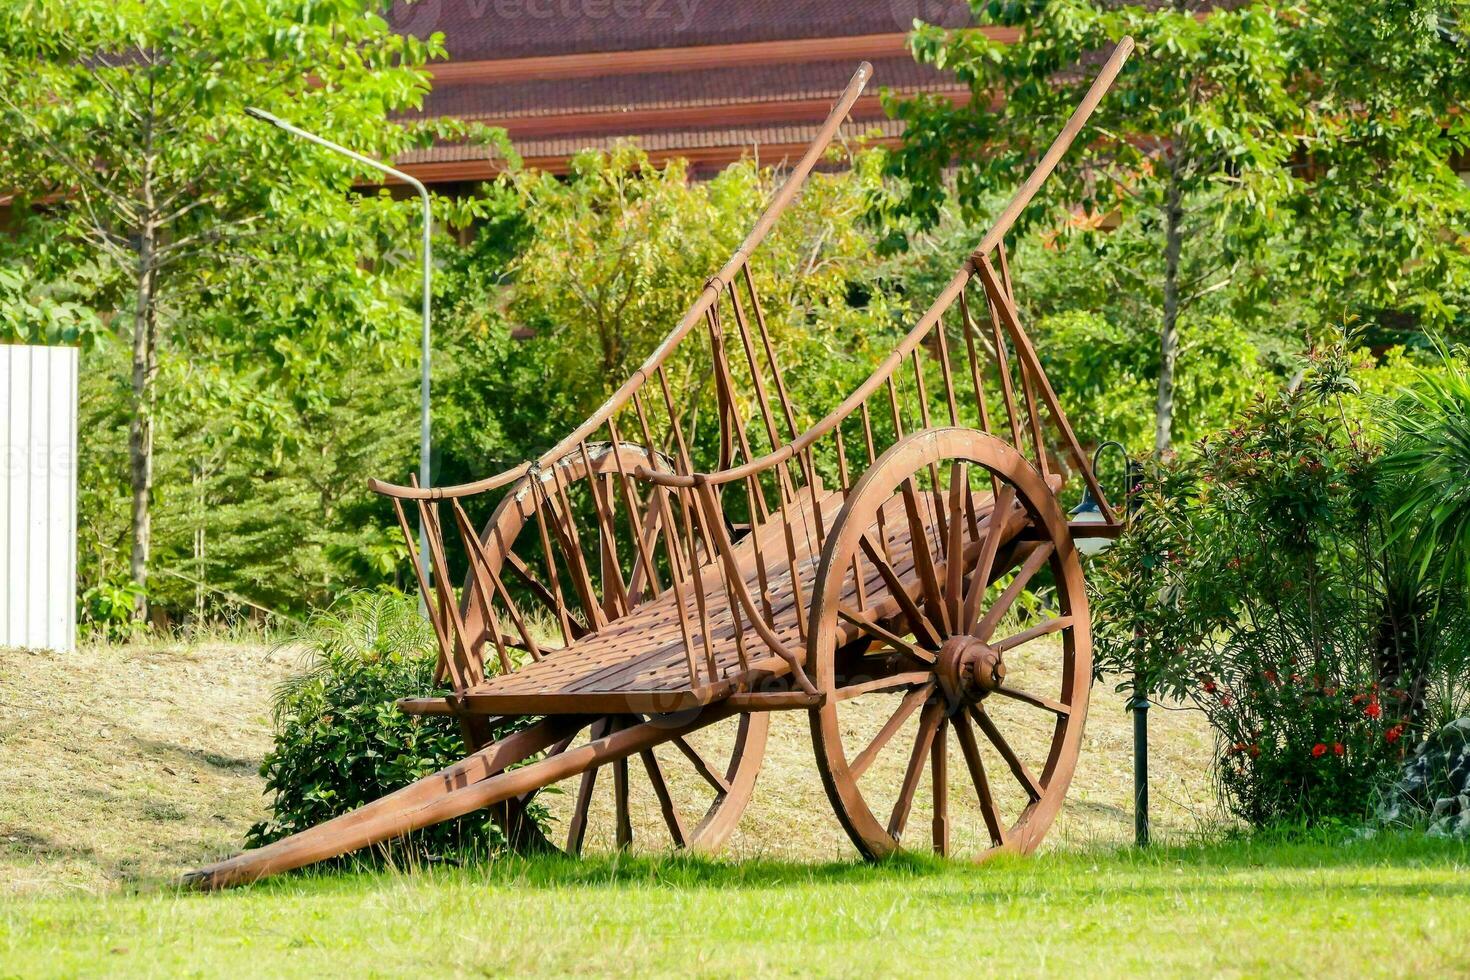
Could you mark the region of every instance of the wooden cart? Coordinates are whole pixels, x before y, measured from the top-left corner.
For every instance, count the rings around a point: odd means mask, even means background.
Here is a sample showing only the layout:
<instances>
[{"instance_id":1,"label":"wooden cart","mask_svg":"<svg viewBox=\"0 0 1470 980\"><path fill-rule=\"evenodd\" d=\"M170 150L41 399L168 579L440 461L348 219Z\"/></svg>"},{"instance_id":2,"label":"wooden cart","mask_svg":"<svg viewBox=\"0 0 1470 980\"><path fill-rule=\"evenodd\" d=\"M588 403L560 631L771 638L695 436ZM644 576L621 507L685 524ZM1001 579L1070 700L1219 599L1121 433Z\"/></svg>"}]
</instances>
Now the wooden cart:
<instances>
[{"instance_id":1,"label":"wooden cart","mask_svg":"<svg viewBox=\"0 0 1470 980\"><path fill-rule=\"evenodd\" d=\"M818 768L839 821L865 857L883 857L910 841L909 818L918 797L932 814L929 844L947 854L962 822L974 818L973 852L1034 850L1059 812L1078 757L1091 679L1090 619L1075 539L1117 534L1119 525L1018 318L1003 239L1112 84L1133 46L1124 39L1034 171L922 318L862 385L826 417L801 431L749 263L819 160L871 74L864 63L754 229L663 342L601 408L541 458L471 485L429 488L373 483L394 502L440 647L440 676L453 693L401 701L402 711L459 718L470 752L463 761L342 817L190 874L192 885L221 888L328 858L486 807L516 847L552 846L528 815L544 787L577 776L576 793L562 795L564 847L579 852L594 821L593 792L604 769L612 780L611 819L599 830L619 847L634 841L633 758L647 776L648 807L676 846L712 850L728 838L752 794L773 710L808 711ZM1102 523L1070 524L1059 498L1062 468L1079 476L1101 507ZM669 381L676 362L708 379L706 422ZM1055 595L1048 608L1017 616L1017 598L1046 569ZM478 532L466 506L495 491L505 496ZM951 794L951 736L970 788ZM456 590L447 557L456 543L469 572ZM517 718L524 727L492 742L491 727ZM413 516L426 528L427 555L418 555ZM537 636L549 620L559 643Z\"/></svg>"}]
</instances>

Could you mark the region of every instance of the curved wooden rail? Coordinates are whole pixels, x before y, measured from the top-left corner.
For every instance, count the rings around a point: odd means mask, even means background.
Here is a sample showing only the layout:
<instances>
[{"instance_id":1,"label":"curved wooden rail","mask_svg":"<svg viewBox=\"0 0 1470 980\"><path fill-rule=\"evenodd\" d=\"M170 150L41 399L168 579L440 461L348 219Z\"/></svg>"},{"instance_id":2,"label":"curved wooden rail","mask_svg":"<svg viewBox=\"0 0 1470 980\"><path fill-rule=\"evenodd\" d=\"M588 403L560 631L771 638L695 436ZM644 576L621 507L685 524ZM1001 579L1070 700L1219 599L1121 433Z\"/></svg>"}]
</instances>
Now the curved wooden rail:
<instances>
[{"instance_id":1,"label":"curved wooden rail","mask_svg":"<svg viewBox=\"0 0 1470 980\"><path fill-rule=\"evenodd\" d=\"M454 486L429 488L399 485L370 478L370 490L402 499L441 499L470 496L509 485L527 474L534 465L547 466L575 451L580 443L595 433L650 380L680 342L699 323L770 232L780 216L801 189L814 166L819 161L873 73L868 61L861 62L810 146L743 241L722 269L707 281L700 295L685 315L633 374L580 426L537 459L480 480Z\"/></svg>"},{"instance_id":2,"label":"curved wooden rail","mask_svg":"<svg viewBox=\"0 0 1470 980\"><path fill-rule=\"evenodd\" d=\"M692 488L706 482L719 485L747 479L788 461L806 451L859 409L923 342L977 273L982 273L1018 217L1029 204L1064 155L1118 75L1135 46L1131 36L1120 41L1055 140L982 239L965 266L955 274L933 303L890 355L832 412L777 450L741 465L713 472L692 474L658 473L639 467L639 477L664 486ZM1084 456L1079 459L1079 466L1092 484L1094 478ZM1095 496L1107 506L1099 487L1091 486ZM992 269L988 278L1000 283L1001 276ZM1004 284L1001 291L1009 298L1009 283ZM1049 393L1050 384L1042 380Z\"/></svg>"}]
</instances>

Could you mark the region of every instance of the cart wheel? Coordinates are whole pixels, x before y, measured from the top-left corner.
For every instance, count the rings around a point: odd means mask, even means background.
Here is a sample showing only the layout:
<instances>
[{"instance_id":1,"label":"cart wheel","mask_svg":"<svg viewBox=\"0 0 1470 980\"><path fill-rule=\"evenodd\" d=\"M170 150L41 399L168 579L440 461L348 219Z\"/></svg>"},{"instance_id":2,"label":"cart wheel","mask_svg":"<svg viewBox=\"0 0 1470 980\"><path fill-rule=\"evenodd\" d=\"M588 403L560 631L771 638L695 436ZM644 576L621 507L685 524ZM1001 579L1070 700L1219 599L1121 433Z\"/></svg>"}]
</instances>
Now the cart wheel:
<instances>
[{"instance_id":1,"label":"cart wheel","mask_svg":"<svg viewBox=\"0 0 1470 980\"><path fill-rule=\"evenodd\" d=\"M728 840L750 800L763 759L769 726L769 712L741 714L619 762L588 770L553 791L509 801L491 812L513 849L522 852L558 850L580 855L585 845L598 849L638 847L662 851L666 846L713 854ZM636 715L598 717L569 742L552 747L549 754L561 752L607 733L646 720ZM526 812L535 799L550 818L552 829L545 833Z\"/></svg>"},{"instance_id":2,"label":"cart wheel","mask_svg":"<svg viewBox=\"0 0 1470 980\"><path fill-rule=\"evenodd\" d=\"M666 462L629 443L594 443L511 485L479 535L488 571L520 595L519 604L514 610L500 593L491 602L509 645L525 652L526 642L515 627L521 619L548 623L558 636L555 645L587 635L598 617L610 622L652 593L649 570L643 566L632 532L631 512L637 510L650 555L661 548L662 523L660 501L667 490L634 483L631 476L637 466L666 471ZM461 609L468 634L479 635L487 626L478 583L473 573L466 573ZM568 510L586 515L605 510L617 531L616 540L602 539L599 521L567 521ZM556 595L563 596L570 611L564 624L557 615ZM595 528L586 539L575 528L580 525ZM486 669L491 671L493 651L487 644Z\"/></svg>"},{"instance_id":3,"label":"cart wheel","mask_svg":"<svg viewBox=\"0 0 1470 980\"><path fill-rule=\"evenodd\" d=\"M596 616L609 622L653 592L649 571L642 565L632 535L631 509L637 509L651 555L663 548L659 496L667 491L626 481L638 466L665 470L668 464L635 445L599 443L569 454L556 464L513 484L480 535L489 568L522 596L522 605L513 611L499 595L492 603L509 645L521 656L528 656L524 641L510 627L517 619L550 622L554 631L566 630L573 640L586 633ZM575 789L528 795L491 809L511 848L521 851L560 849L579 854L584 843L626 846L633 842L671 840L675 846L706 852L717 850L730 836L750 799L764 755L770 718L761 713L738 715L646 753L582 774ZM573 539L563 515L569 509L591 513L594 507L613 515L618 541ZM549 752L561 752L641 719L633 716L595 717L571 742L554 746ZM462 611L469 635L476 635L487 626L475 579L468 577ZM573 611L563 626L554 615L553 589L561 589ZM558 831L549 838L529 815L540 808L549 814ZM593 585L586 595L572 584L585 579ZM494 652L487 646L487 671ZM547 569L548 545L554 572ZM581 526L601 527L595 520Z\"/></svg>"},{"instance_id":4,"label":"cart wheel","mask_svg":"<svg viewBox=\"0 0 1470 980\"><path fill-rule=\"evenodd\" d=\"M958 427L915 433L889 449L854 486L826 541L811 613L807 670L826 699L809 713L818 766L837 817L862 853L873 859L901 849L916 801L930 810L933 848L942 855L964 850L984 857L1003 849L1029 853L1041 842L1062 804L1077 761L1091 682L1090 624L1082 572L1060 504L1046 482L1016 450L990 435ZM1047 568L1055 589L1054 608L1023 617L1016 599ZM845 634L875 642L868 655L846 657L839 647ZM899 580L911 586L898 598L886 583Z\"/></svg>"}]
</instances>

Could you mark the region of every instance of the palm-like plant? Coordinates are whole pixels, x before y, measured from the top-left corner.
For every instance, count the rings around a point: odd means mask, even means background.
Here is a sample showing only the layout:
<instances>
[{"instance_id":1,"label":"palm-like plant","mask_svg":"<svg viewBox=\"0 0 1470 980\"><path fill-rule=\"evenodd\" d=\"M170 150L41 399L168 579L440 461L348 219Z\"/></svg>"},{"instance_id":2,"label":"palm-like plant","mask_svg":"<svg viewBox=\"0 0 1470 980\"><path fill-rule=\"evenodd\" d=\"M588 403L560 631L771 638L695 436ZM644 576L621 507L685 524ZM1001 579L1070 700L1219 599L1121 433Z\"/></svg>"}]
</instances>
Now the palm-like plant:
<instances>
[{"instance_id":1,"label":"palm-like plant","mask_svg":"<svg viewBox=\"0 0 1470 980\"><path fill-rule=\"evenodd\" d=\"M1383 462L1384 472L1400 481L1392 515L1396 537L1406 543L1421 582L1434 576L1437 587L1455 589L1470 588L1470 375L1463 350L1441 349L1442 364L1424 371L1391 407L1391 427L1397 433Z\"/></svg>"}]
</instances>

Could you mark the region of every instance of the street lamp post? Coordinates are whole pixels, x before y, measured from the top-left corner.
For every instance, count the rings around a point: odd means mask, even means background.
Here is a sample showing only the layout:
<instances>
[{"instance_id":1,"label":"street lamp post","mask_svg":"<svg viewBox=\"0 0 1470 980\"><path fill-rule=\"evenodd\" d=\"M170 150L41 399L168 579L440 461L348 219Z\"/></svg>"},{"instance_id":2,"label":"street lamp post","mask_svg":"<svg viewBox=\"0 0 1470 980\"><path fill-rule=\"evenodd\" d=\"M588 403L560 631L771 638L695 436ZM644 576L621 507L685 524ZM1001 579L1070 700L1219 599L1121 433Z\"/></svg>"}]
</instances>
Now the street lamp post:
<instances>
[{"instance_id":1,"label":"street lamp post","mask_svg":"<svg viewBox=\"0 0 1470 980\"><path fill-rule=\"evenodd\" d=\"M422 202L422 295L420 445L419 484L426 488L430 483L431 425L430 405L431 369L431 284L432 270L431 247L432 225L431 200L427 189L419 180L391 166L370 158L296 126L270 113L255 107L247 107L244 111L248 116L270 124L290 134L325 148L404 182L416 190ZM420 562L427 564L426 530L421 519L419 530L419 546Z\"/></svg>"}]
</instances>

